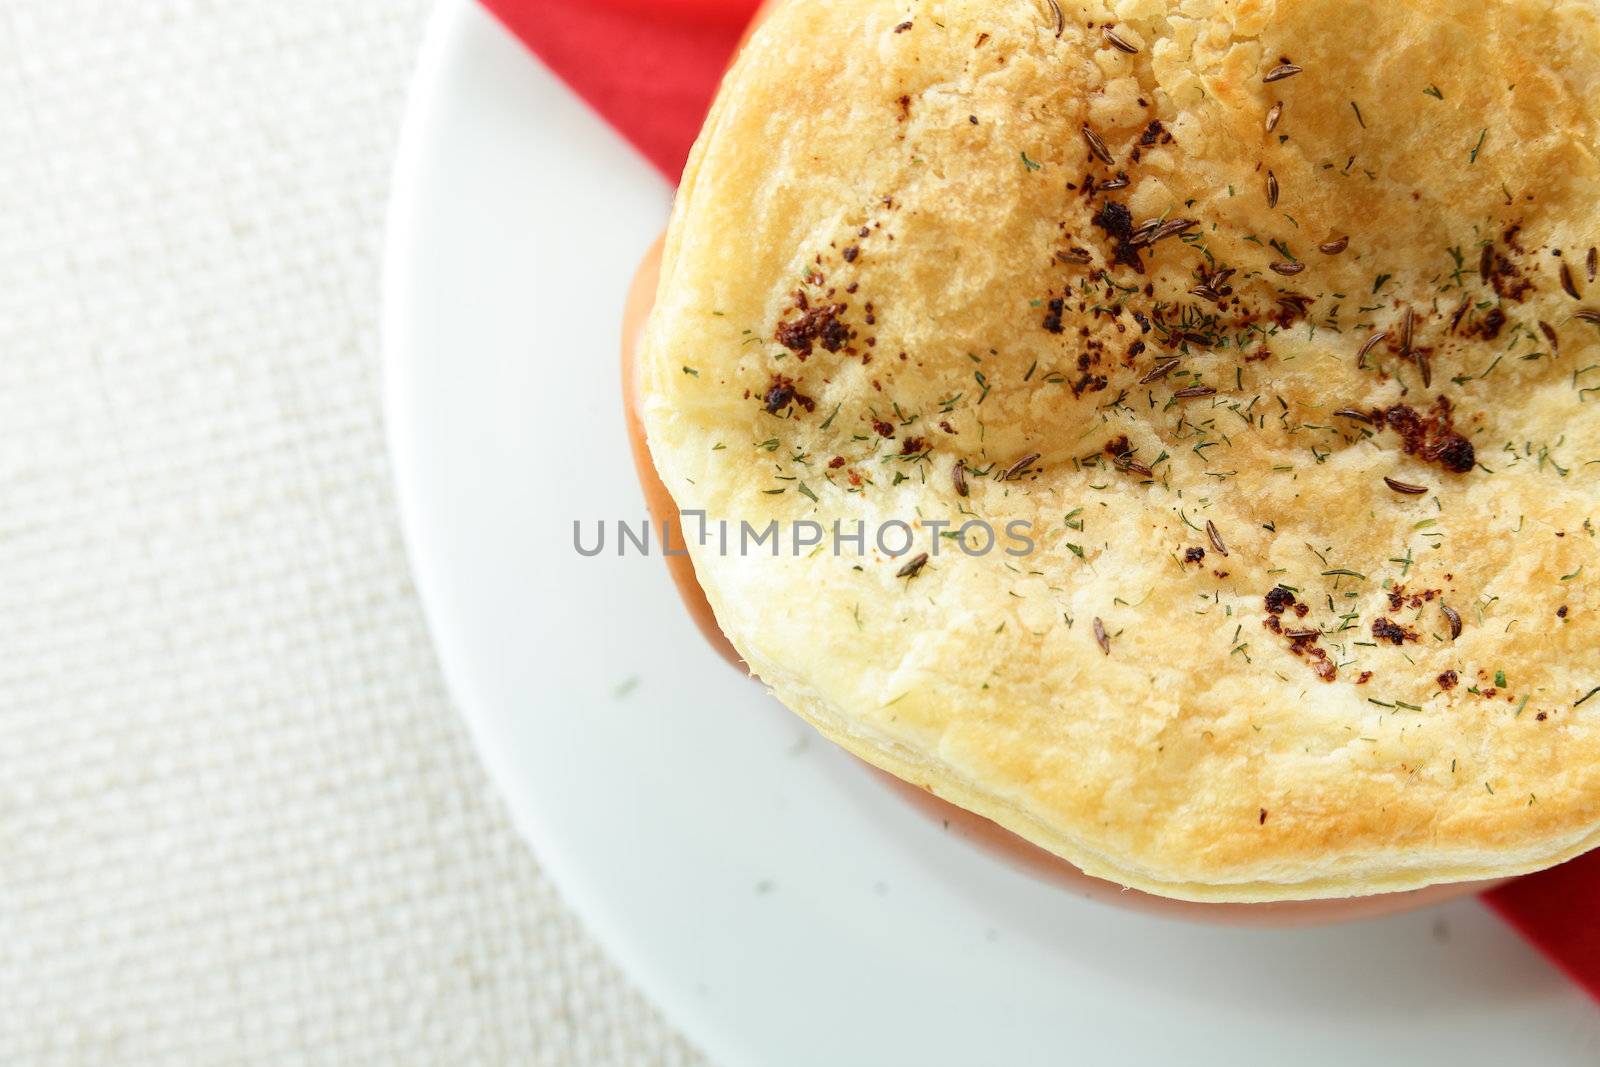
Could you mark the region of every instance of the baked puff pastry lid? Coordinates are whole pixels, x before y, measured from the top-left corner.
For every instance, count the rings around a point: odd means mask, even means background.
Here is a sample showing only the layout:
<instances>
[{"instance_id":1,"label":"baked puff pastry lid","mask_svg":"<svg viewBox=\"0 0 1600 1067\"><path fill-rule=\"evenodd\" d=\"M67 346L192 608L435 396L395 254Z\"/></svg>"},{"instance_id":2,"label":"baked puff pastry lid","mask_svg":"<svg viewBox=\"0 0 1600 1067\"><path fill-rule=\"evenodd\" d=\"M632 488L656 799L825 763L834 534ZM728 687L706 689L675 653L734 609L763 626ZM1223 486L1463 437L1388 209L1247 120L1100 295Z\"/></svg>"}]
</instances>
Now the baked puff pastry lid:
<instances>
[{"instance_id":1,"label":"baked puff pastry lid","mask_svg":"<svg viewBox=\"0 0 1600 1067\"><path fill-rule=\"evenodd\" d=\"M1350 896L1528 872L1586 851L1600 834L1600 306L1597 135L1600 23L1590 2L1425 0L790 0L757 34L727 78L681 185L641 365L642 414L658 472L682 509L705 512L709 537L690 552L722 629L781 701L857 756L997 822L1093 874L1160 895L1213 902ZM736 550L741 523L759 531L776 519L784 545ZM829 531L821 547L791 550L791 530L807 519ZM865 528L865 552L832 536Z\"/></svg>"}]
</instances>

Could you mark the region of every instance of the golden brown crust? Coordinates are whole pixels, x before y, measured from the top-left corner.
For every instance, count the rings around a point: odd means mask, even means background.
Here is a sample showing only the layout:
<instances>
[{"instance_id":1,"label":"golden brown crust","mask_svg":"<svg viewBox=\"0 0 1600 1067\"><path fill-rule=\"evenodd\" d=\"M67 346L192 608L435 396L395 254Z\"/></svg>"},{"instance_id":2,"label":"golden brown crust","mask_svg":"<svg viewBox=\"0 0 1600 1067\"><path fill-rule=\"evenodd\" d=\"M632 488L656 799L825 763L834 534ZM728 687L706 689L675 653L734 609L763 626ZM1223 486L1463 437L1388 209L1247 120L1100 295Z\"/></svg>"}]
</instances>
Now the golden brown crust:
<instances>
[{"instance_id":1,"label":"golden brown crust","mask_svg":"<svg viewBox=\"0 0 1600 1067\"><path fill-rule=\"evenodd\" d=\"M1595 114L1600 26L1591 3L1352 0L1145 0L1061 5L1060 35L1048 0L792 0L758 33L726 82L681 188L642 365L645 422L661 476L682 507L734 523L987 521L1002 540L976 558L919 529L917 550L942 546L919 570L879 552L738 557L696 547L695 566L725 633L783 701L857 755L995 820L1098 875L1159 894L1212 901L1354 895L1531 871L1587 850L1600 832L1600 697L1580 702L1599 682L1600 333L1584 316L1600 299L1587 255L1599 241ZM1028 522L1035 551L1006 557L1010 521ZM1166 223L1152 244L1129 228Z\"/></svg>"}]
</instances>

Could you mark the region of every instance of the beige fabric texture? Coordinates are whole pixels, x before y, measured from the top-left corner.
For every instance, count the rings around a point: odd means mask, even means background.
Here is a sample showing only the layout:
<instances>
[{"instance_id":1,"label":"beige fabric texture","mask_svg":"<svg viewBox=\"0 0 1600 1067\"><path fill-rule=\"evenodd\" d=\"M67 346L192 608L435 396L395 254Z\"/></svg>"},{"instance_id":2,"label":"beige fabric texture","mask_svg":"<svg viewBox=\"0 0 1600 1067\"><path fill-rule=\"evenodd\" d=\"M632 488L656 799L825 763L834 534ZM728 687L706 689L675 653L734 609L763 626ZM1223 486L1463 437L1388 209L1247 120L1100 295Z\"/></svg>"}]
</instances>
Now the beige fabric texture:
<instances>
[{"instance_id":1,"label":"beige fabric texture","mask_svg":"<svg viewBox=\"0 0 1600 1067\"><path fill-rule=\"evenodd\" d=\"M579 928L508 824L444 691L407 570L383 444L377 328L382 223L403 100L429 5L423 0L11 0L0 9L0 700L0 1064L685 1064L699 1061Z\"/></svg>"}]
</instances>

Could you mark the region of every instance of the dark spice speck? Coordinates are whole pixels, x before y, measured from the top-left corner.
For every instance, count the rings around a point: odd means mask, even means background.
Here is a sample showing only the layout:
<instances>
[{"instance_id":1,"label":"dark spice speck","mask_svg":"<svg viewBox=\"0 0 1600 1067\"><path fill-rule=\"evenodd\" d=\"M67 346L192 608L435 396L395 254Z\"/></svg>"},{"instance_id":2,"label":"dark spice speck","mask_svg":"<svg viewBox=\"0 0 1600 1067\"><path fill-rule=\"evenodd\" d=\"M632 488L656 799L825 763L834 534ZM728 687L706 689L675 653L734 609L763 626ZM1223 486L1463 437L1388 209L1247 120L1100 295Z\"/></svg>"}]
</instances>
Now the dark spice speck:
<instances>
[{"instance_id":1,"label":"dark spice speck","mask_svg":"<svg viewBox=\"0 0 1600 1067\"><path fill-rule=\"evenodd\" d=\"M1064 300L1060 298L1054 298L1049 301L1047 306L1048 310L1043 322L1044 329L1053 334L1059 334L1063 332L1064 328L1063 324Z\"/></svg>"},{"instance_id":2,"label":"dark spice speck","mask_svg":"<svg viewBox=\"0 0 1600 1067\"><path fill-rule=\"evenodd\" d=\"M1296 603L1296 596L1288 589L1279 584L1265 595L1265 608L1271 615L1280 615L1290 606Z\"/></svg>"},{"instance_id":3,"label":"dark spice speck","mask_svg":"<svg viewBox=\"0 0 1600 1067\"><path fill-rule=\"evenodd\" d=\"M800 318L780 323L775 334L776 341L794 352L803 360L812 353L814 344L819 344L828 352L837 352L854 336L854 332L838 318L846 309L845 304L830 304L809 308L802 293L797 295L796 306L802 313Z\"/></svg>"},{"instance_id":4,"label":"dark spice speck","mask_svg":"<svg viewBox=\"0 0 1600 1067\"><path fill-rule=\"evenodd\" d=\"M1094 224L1108 234L1114 241L1113 262L1126 265L1141 274L1145 271L1138 249L1131 242L1133 227L1131 211L1122 204L1107 199L1093 219Z\"/></svg>"},{"instance_id":5,"label":"dark spice speck","mask_svg":"<svg viewBox=\"0 0 1600 1067\"><path fill-rule=\"evenodd\" d=\"M1393 622L1386 617L1380 617L1372 623L1371 628L1374 636L1380 640L1386 640L1397 646L1401 645L1406 641L1415 641L1419 638L1417 634Z\"/></svg>"}]
</instances>

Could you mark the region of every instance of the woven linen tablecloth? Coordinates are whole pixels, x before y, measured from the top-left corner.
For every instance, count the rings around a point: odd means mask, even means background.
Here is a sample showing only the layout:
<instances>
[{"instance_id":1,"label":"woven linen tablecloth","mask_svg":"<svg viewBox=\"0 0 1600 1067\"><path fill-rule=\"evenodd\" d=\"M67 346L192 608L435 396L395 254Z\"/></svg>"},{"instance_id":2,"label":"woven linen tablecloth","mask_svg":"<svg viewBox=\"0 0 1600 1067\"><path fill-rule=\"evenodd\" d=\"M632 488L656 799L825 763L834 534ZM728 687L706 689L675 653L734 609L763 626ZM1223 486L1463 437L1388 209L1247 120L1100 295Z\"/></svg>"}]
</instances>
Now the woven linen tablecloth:
<instances>
[{"instance_id":1,"label":"woven linen tablecloth","mask_svg":"<svg viewBox=\"0 0 1600 1067\"><path fill-rule=\"evenodd\" d=\"M636 1064L698 1061L578 928L509 827L445 694L407 571L384 452L379 401L378 266L392 155L427 0L6 0L0 14L0 842L0 1064L449 1063Z\"/></svg>"}]
</instances>

